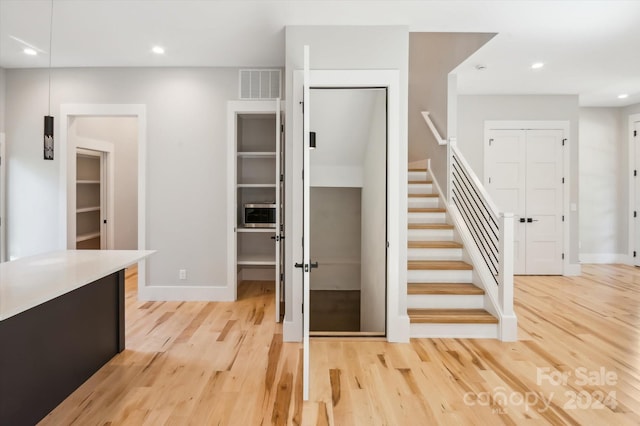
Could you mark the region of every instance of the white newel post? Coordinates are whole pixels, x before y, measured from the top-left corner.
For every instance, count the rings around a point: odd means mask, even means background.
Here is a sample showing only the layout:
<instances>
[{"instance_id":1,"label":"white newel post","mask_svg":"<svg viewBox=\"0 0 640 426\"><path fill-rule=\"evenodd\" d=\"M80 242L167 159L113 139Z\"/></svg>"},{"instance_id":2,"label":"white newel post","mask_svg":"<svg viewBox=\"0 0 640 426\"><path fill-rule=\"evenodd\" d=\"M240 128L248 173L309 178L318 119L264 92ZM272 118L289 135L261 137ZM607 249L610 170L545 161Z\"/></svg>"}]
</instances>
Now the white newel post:
<instances>
[{"instance_id":1,"label":"white newel post","mask_svg":"<svg viewBox=\"0 0 640 426\"><path fill-rule=\"evenodd\" d=\"M453 160L453 152L456 147L456 139L452 137L448 139L447 148L447 186L446 193L447 203L452 206L452 197L453 175L453 168L452 164Z\"/></svg>"},{"instance_id":2,"label":"white newel post","mask_svg":"<svg viewBox=\"0 0 640 426\"><path fill-rule=\"evenodd\" d=\"M513 271L514 259L513 255L514 227L514 217L513 213L502 213L500 217L499 236L499 294L502 311L505 316L510 316L514 314L513 309L513 299L514 295L513 288Z\"/></svg>"}]
</instances>

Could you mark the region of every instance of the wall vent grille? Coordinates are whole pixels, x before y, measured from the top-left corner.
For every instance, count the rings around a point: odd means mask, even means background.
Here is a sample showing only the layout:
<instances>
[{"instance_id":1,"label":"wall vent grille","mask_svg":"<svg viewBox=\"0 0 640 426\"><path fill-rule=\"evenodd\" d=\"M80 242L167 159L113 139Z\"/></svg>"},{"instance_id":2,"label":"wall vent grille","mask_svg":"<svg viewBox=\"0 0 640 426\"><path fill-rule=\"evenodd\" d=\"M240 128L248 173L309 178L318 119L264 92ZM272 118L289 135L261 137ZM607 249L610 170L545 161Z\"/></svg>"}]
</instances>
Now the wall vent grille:
<instances>
[{"instance_id":1,"label":"wall vent grille","mask_svg":"<svg viewBox=\"0 0 640 426\"><path fill-rule=\"evenodd\" d=\"M259 99L263 100L281 98L281 70L277 69L242 69L239 71L240 89L239 99L247 100L252 99L254 100Z\"/></svg>"}]
</instances>

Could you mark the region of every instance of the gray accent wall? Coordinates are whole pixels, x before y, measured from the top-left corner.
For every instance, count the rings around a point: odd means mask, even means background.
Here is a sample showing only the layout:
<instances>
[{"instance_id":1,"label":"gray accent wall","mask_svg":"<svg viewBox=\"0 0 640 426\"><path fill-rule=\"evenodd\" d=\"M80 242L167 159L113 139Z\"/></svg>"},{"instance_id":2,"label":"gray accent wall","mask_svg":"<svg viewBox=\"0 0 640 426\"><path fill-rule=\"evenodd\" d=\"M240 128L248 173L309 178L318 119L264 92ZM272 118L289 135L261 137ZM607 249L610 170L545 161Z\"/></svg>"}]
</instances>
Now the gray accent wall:
<instances>
[{"instance_id":1,"label":"gray accent wall","mask_svg":"<svg viewBox=\"0 0 640 426\"><path fill-rule=\"evenodd\" d=\"M455 116L448 116L456 111L451 111L450 105L455 99L455 84L449 84L449 74L461 63L492 39L496 33L428 33L412 32L409 36L409 83L408 106L408 161L412 162L432 158L432 171L444 191L446 190L446 146L439 145L420 113L427 110L442 139L454 136L455 126L450 126L449 120L455 122Z\"/></svg>"}]
</instances>

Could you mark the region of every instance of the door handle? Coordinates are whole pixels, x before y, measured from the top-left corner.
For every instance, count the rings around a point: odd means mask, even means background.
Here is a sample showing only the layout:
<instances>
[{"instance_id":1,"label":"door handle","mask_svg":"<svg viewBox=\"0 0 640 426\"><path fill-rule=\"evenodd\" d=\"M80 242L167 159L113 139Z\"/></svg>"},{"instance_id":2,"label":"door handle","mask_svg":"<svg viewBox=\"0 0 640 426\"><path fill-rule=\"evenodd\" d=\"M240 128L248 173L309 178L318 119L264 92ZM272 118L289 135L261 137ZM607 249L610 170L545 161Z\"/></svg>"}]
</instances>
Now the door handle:
<instances>
[{"instance_id":1,"label":"door handle","mask_svg":"<svg viewBox=\"0 0 640 426\"><path fill-rule=\"evenodd\" d=\"M527 223L538 222L539 220L531 218L527 218Z\"/></svg>"},{"instance_id":2,"label":"door handle","mask_svg":"<svg viewBox=\"0 0 640 426\"><path fill-rule=\"evenodd\" d=\"M280 236L278 235L276 235L274 236L269 237L277 242L280 241Z\"/></svg>"},{"instance_id":3,"label":"door handle","mask_svg":"<svg viewBox=\"0 0 640 426\"><path fill-rule=\"evenodd\" d=\"M297 268L303 268L305 273L310 271L310 269L318 268L318 262L313 262L310 264L296 263L293 265Z\"/></svg>"},{"instance_id":4,"label":"door handle","mask_svg":"<svg viewBox=\"0 0 640 426\"><path fill-rule=\"evenodd\" d=\"M519 221L521 223L525 223L526 221L526 219L524 218L520 218Z\"/></svg>"}]
</instances>

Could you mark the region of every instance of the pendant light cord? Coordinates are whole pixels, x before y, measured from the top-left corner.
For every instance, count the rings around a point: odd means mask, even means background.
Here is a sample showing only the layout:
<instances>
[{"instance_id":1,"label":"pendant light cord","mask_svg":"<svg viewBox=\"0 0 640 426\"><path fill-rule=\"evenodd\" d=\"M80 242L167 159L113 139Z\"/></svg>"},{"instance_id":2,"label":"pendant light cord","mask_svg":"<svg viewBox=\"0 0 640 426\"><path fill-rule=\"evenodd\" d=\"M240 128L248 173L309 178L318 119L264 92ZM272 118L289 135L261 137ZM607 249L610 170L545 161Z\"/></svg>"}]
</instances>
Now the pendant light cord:
<instances>
[{"instance_id":1,"label":"pendant light cord","mask_svg":"<svg viewBox=\"0 0 640 426\"><path fill-rule=\"evenodd\" d=\"M53 4L54 0L51 0L50 15L50 23L49 46L49 55L48 78L48 115L51 116L51 76L52 54L52 44L53 22Z\"/></svg>"}]
</instances>

